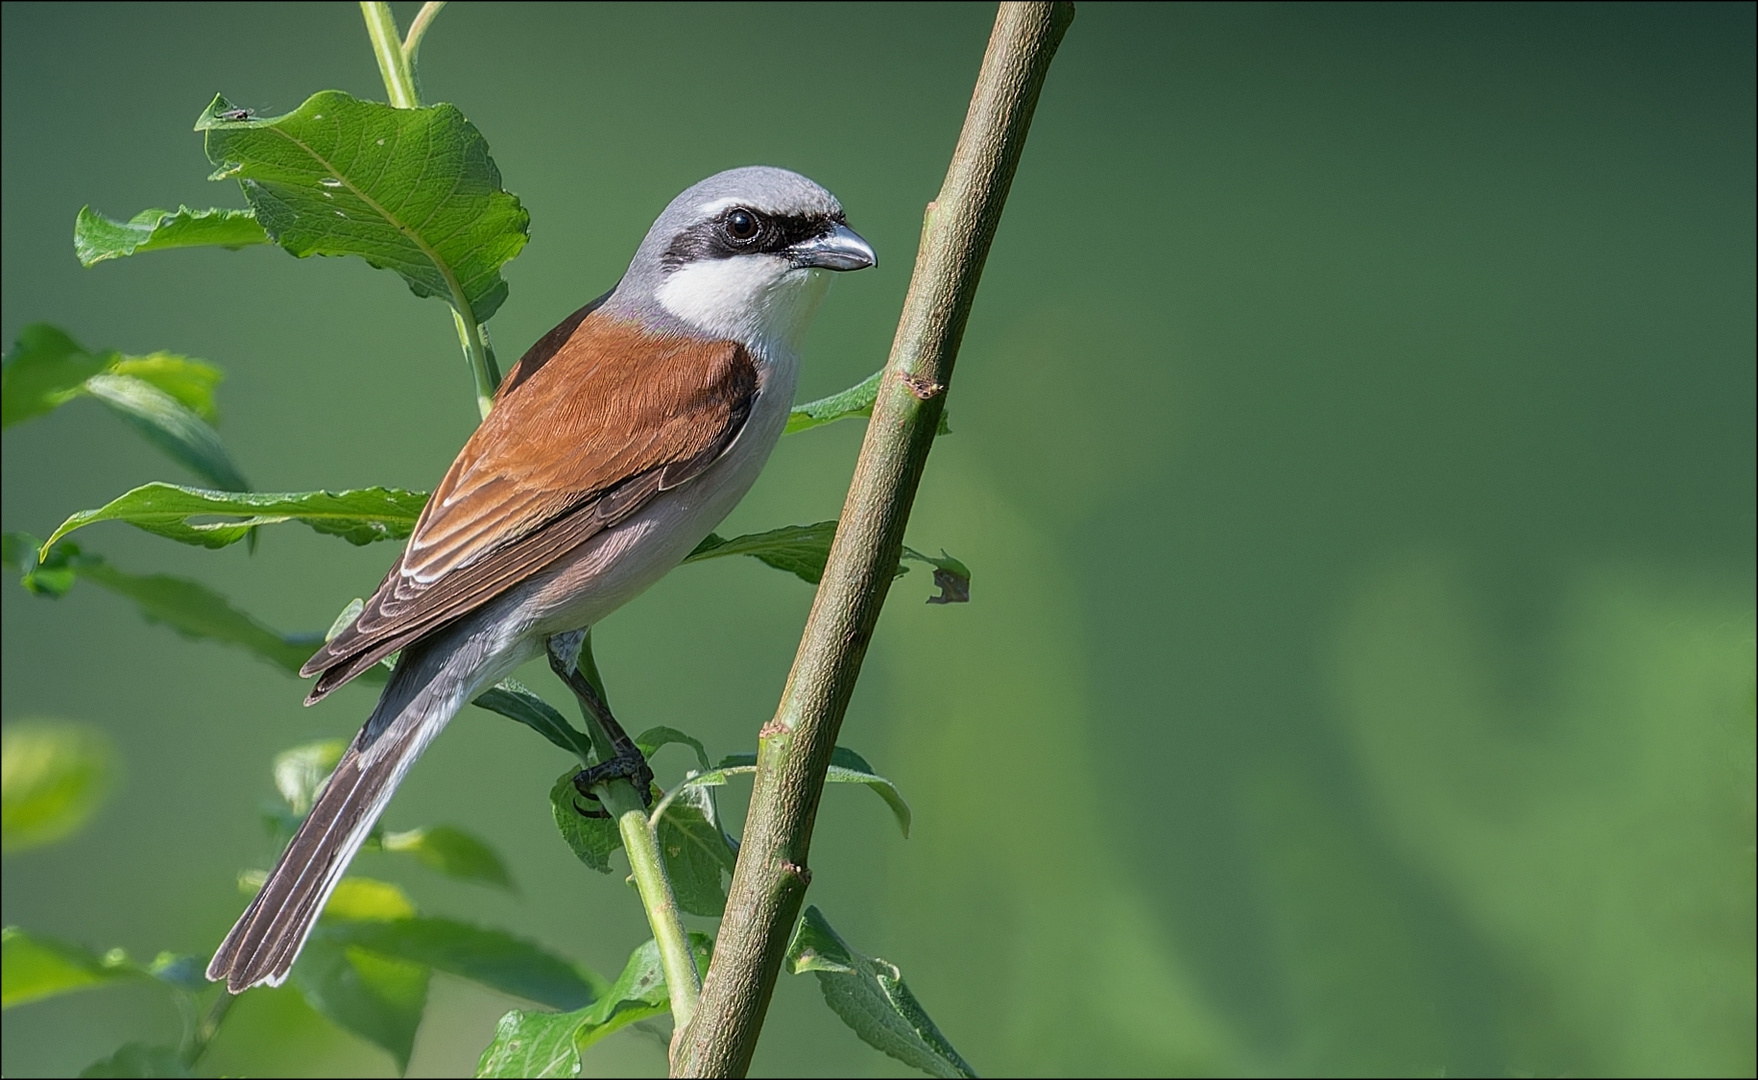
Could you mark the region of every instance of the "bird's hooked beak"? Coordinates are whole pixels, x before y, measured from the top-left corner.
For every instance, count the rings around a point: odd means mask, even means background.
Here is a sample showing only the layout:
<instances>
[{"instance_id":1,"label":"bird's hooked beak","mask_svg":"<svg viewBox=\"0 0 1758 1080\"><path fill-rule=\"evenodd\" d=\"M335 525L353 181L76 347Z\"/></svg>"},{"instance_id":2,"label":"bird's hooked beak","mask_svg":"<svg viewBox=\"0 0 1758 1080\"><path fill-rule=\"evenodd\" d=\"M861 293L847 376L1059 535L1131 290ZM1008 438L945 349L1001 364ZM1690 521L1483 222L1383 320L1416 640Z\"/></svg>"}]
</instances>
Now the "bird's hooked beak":
<instances>
[{"instance_id":1,"label":"bird's hooked beak","mask_svg":"<svg viewBox=\"0 0 1758 1080\"><path fill-rule=\"evenodd\" d=\"M837 222L830 231L814 238L791 245L785 250L795 268L822 268L835 271L850 271L877 266L877 256L870 244L846 225Z\"/></svg>"}]
</instances>

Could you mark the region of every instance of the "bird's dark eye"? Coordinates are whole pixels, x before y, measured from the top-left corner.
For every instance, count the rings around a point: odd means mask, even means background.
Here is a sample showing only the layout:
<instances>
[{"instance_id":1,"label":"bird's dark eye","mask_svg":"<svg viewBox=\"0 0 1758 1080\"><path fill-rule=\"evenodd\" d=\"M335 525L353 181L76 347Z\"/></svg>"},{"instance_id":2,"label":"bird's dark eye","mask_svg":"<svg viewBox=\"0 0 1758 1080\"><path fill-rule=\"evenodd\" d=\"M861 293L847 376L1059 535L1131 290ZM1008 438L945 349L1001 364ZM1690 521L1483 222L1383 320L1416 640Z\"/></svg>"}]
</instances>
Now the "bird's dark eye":
<instances>
[{"instance_id":1,"label":"bird's dark eye","mask_svg":"<svg viewBox=\"0 0 1758 1080\"><path fill-rule=\"evenodd\" d=\"M754 239L760 230L761 221L756 214L740 207L730 212L725 219L726 231L731 238L738 241L748 241Z\"/></svg>"}]
</instances>

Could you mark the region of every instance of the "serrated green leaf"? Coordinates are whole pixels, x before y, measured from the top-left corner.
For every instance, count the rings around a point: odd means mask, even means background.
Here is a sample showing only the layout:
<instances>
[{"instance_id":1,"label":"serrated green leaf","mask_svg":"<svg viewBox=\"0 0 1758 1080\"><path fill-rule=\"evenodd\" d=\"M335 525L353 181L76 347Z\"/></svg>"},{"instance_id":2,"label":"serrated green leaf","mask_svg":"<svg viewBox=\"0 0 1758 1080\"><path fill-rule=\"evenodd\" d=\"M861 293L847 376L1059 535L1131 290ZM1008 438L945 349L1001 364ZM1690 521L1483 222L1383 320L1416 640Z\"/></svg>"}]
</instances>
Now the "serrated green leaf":
<instances>
[{"instance_id":1,"label":"serrated green leaf","mask_svg":"<svg viewBox=\"0 0 1758 1080\"><path fill-rule=\"evenodd\" d=\"M428 966L389 958L345 942L346 932L332 938L328 927L320 925L308 940L291 973L291 981L312 1008L341 1027L387 1050L396 1060L399 1071L405 1071L426 1002L430 973Z\"/></svg>"},{"instance_id":2,"label":"serrated green leaf","mask_svg":"<svg viewBox=\"0 0 1758 1080\"><path fill-rule=\"evenodd\" d=\"M187 639L212 641L238 646L293 674L322 642L315 634L280 634L236 608L221 595L196 582L166 575L137 575L117 569L100 556L84 552L69 540L58 543L41 563L35 562L42 543L26 533L7 533L2 536L4 565L22 572L21 585L35 594L53 597L63 596L76 580L83 579L134 602L147 622L166 625Z\"/></svg>"},{"instance_id":3,"label":"serrated green leaf","mask_svg":"<svg viewBox=\"0 0 1758 1080\"><path fill-rule=\"evenodd\" d=\"M882 369L859 383L835 394L795 407L791 410L783 434L790 434L854 417L870 417L884 370Z\"/></svg>"},{"instance_id":4,"label":"serrated green leaf","mask_svg":"<svg viewBox=\"0 0 1758 1080\"><path fill-rule=\"evenodd\" d=\"M472 703L478 707L494 712L532 728L555 745L576 755L584 766L591 759L591 747L587 736L570 725L561 714L534 692L515 680L507 679L479 695Z\"/></svg>"},{"instance_id":5,"label":"serrated green leaf","mask_svg":"<svg viewBox=\"0 0 1758 1080\"><path fill-rule=\"evenodd\" d=\"M76 396L86 379L108 368L118 358L116 353L91 354L63 331L49 324L38 323L24 326L12 347L0 361L0 427L10 427L18 423L47 413Z\"/></svg>"},{"instance_id":6,"label":"serrated green leaf","mask_svg":"<svg viewBox=\"0 0 1758 1080\"><path fill-rule=\"evenodd\" d=\"M908 837L912 821L910 808L893 782L879 775L858 753L838 745L833 751L832 762L826 776L827 783L859 783L865 785L882 799L891 809L904 836Z\"/></svg>"},{"instance_id":7,"label":"serrated green leaf","mask_svg":"<svg viewBox=\"0 0 1758 1080\"><path fill-rule=\"evenodd\" d=\"M153 385L205 420L212 422L217 416L215 392L224 375L216 366L187 356L162 351L140 356L123 356L109 367L110 374L133 377Z\"/></svg>"},{"instance_id":8,"label":"serrated green leaf","mask_svg":"<svg viewBox=\"0 0 1758 1080\"><path fill-rule=\"evenodd\" d=\"M79 1074L81 1078L179 1078L193 1076L177 1047L151 1046L139 1043L129 1043L118 1049L115 1053L88 1066Z\"/></svg>"},{"instance_id":9,"label":"serrated green leaf","mask_svg":"<svg viewBox=\"0 0 1758 1080\"><path fill-rule=\"evenodd\" d=\"M160 623L191 640L207 640L238 646L288 672L296 673L321 643L314 635L282 635L231 605L223 596L194 581L166 575L137 575L118 570L99 557L86 555L77 564L77 576L134 602L148 623Z\"/></svg>"},{"instance_id":10,"label":"serrated green leaf","mask_svg":"<svg viewBox=\"0 0 1758 1080\"><path fill-rule=\"evenodd\" d=\"M734 555L749 555L770 566L793 574L809 583L816 584L820 581L836 529L836 521L826 521L808 525L794 525L728 539L711 533L682 562L687 563Z\"/></svg>"},{"instance_id":11,"label":"serrated green leaf","mask_svg":"<svg viewBox=\"0 0 1758 1080\"><path fill-rule=\"evenodd\" d=\"M199 246L216 246L233 249L272 242L250 209L216 209L197 210L182 205L175 211L149 208L123 223L106 217L86 206L77 214L74 235L75 253L82 265L89 267L99 262L154 250Z\"/></svg>"},{"instance_id":12,"label":"serrated green leaf","mask_svg":"<svg viewBox=\"0 0 1758 1080\"><path fill-rule=\"evenodd\" d=\"M692 748L702 769L707 769L711 767L704 745L698 740L688 734L667 726L656 726L645 731L635 738L636 745L649 760L662 747L669 744L680 744Z\"/></svg>"},{"instance_id":13,"label":"serrated green leaf","mask_svg":"<svg viewBox=\"0 0 1758 1080\"><path fill-rule=\"evenodd\" d=\"M536 1078L572 1078L578 1076L582 1061L573 1039L581 1021L581 1011L562 1013L513 1010L505 1014L498 1022L494 1036L479 1061L475 1075L481 1077Z\"/></svg>"},{"instance_id":14,"label":"serrated green leaf","mask_svg":"<svg viewBox=\"0 0 1758 1080\"><path fill-rule=\"evenodd\" d=\"M65 722L36 721L8 725L0 739L3 782L0 793L0 847L9 854L55 843L81 828L95 812L113 782L116 756L112 742L99 730Z\"/></svg>"},{"instance_id":15,"label":"serrated green leaf","mask_svg":"<svg viewBox=\"0 0 1758 1080\"><path fill-rule=\"evenodd\" d=\"M550 794L552 813L559 832L578 859L591 868L602 873L611 873L609 855L621 847L622 842L616 821L608 816L588 817L581 813L580 809L601 810L597 805L586 800L574 787L573 778L579 770L571 769L558 778Z\"/></svg>"},{"instance_id":16,"label":"serrated green leaf","mask_svg":"<svg viewBox=\"0 0 1758 1080\"><path fill-rule=\"evenodd\" d=\"M833 750L832 761L826 775L827 783L857 783L865 785L883 800L893 812L906 839L912 822L910 809L893 782L877 773L860 754L837 745ZM729 776L755 771L757 755L753 753L740 753L726 756L713 771L693 777L685 783L692 785L717 786L725 783Z\"/></svg>"},{"instance_id":17,"label":"serrated green leaf","mask_svg":"<svg viewBox=\"0 0 1758 1080\"><path fill-rule=\"evenodd\" d=\"M76 530L102 521L122 521L149 532L194 545L217 548L241 541L255 527L292 521L302 522L320 533L339 536L353 544L362 545L379 540L408 538L427 498L425 493L378 487L335 492L257 493L214 491L153 482L130 491L102 507L73 514L49 537L49 545ZM221 521L197 520L218 517Z\"/></svg>"},{"instance_id":18,"label":"serrated green leaf","mask_svg":"<svg viewBox=\"0 0 1758 1080\"><path fill-rule=\"evenodd\" d=\"M669 1012L667 987L656 944L650 940L636 949L616 981L591 1007L571 1013L508 1012L498 1024L495 1036L478 1063L477 1077L575 1077L581 1070L580 1054L596 1042L630 1024ZM691 932L689 938L699 971L707 970L713 942L706 934Z\"/></svg>"},{"instance_id":19,"label":"serrated green leaf","mask_svg":"<svg viewBox=\"0 0 1758 1080\"><path fill-rule=\"evenodd\" d=\"M849 418L870 417L884 372L883 368L861 382L835 394L795 407L791 410L783 434L791 434ZM938 424L937 436L950 434L947 411L943 409Z\"/></svg>"},{"instance_id":20,"label":"serrated green leaf","mask_svg":"<svg viewBox=\"0 0 1758 1080\"><path fill-rule=\"evenodd\" d=\"M198 415L169 394L143 379L128 375L96 374L85 380L83 388L86 393L109 408L172 458L206 481L225 491L245 491L250 487L230 458L217 433Z\"/></svg>"},{"instance_id":21,"label":"serrated green leaf","mask_svg":"<svg viewBox=\"0 0 1758 1080\"><path fill-rule=\"evenodd\" d=\"M331 940L394 959L424 965L559 1010L579 1010L593 1003L611 985L600 976L580 969L534 943L506 933L439 918L418 916L390 921L339 923L326 930Z\"/></svg>"},{"instance_id":22,"label":"serrated green leaf","mask_svg":"<svg viewBox=\"0 0 1758 1080\"><path fill-rule=\"evenodd\" d=\"M209 159L218 167L214 178L237 178L262 227L274 241L294 255L356 255L375 267L397 271L417 295L445 298L467 318L486 323L505 298L508 289L498 270L526 244L529 216L516 197L505 191L485 140L456 107L448 105L403 109L357 99L337 90L315 94L293 112L274 118L227 120L230 103L217 97L198 121Z\"/></svg>"},{"instance_id":23,"label":"serrated green leaf","mask_svg":"<svg viewBox=\"0 0 1758 1080\"><path fill-rule=\"evenodd\" d=\"M774 568L788 572L813 585L820 582L836 532L837 521L826 521L807 525L795 525L729 539L711 533L682 561L686 563L733 555L749 555ZM905 545L894 576L901 576L908 572L905 559L933 565L935 582L943 592L927 601L931 603L968 602L970 571L961 562L943 552L939 558L925 555Z\"/></svg>"},{"instance_id":24,"label":"serrated green leaf","mask_svg":"<svg viewBox=\"0 0 1758 1080\"><path fill-rule=\"evenodd\" d=\"M937 1078L976 1077L975 1072L943 1036L905 984L897 967L882 959L865 955L852 947L837 934L816 906L808 906L789 946L786 963L793 974L815 973L827 1004L865 1042L892 1057Z\"/></svg>"},{"instance_id":25,"label":"serrated green leaf","mask_svg":"<svg viewBox=\"0 0 1758 1080\"><path fill-rule=\"evenodd\" d=\"M119 949L102 956L80 946L29 933L17 927L7 927L0 931L0 1007L4 1009L77 991L143 978L142 970L130 962Z\"/></svg>"},{"instance_id":26,"label":"serrated green leaf","mask_svg":"<svg viewBox=\"0 0 1758 1080\"><path fill-rule=\"evenodd\" d=\"M722 828L709 788L705 786L690 786L682 789L667 805L657 821L656 838L676 900L685 913L717 918L724 913L727 896L722 882L722 874L730 874L736 864L737 846Z\"/></svg>"},{"instance_id":27,"label":"serrated green leaf","mask_svg":"<svg viewBox=\"0 0 1758 1080\"><path fill-rule=\"evenodd\" d=\"M432 869L455 879L481 882L512 890L513 883L505 863L487 842L459 828L441 825L400 832L385 833L380 841L381 850L411 854Z\"/></svg>"}]
</instances>

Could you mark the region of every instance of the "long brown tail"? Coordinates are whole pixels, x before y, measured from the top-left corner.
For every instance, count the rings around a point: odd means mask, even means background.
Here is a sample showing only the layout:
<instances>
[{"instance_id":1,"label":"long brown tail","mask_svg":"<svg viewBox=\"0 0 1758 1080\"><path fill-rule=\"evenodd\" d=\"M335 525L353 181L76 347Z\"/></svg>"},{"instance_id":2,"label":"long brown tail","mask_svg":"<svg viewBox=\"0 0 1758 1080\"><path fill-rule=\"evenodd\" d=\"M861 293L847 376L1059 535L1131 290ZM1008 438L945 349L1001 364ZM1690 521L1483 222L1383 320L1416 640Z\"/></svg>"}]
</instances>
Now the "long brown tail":
<instances>
[{"instance_id":1,"label":"long brown tail","mask_svg":"<svg viewBox=\"0 0 1758 1080\"><path fill-rule=\"evenodd\" d=\"M404 657L368 721L341 760L261 890L218 949L206 971L208 980L224 980L229 991L235 994L260 983L279 985L285 980L324 905L408 769L463 705L467 689L461 674L471 667L465 648L446 656Z\"/></svg>"}]
</instances>

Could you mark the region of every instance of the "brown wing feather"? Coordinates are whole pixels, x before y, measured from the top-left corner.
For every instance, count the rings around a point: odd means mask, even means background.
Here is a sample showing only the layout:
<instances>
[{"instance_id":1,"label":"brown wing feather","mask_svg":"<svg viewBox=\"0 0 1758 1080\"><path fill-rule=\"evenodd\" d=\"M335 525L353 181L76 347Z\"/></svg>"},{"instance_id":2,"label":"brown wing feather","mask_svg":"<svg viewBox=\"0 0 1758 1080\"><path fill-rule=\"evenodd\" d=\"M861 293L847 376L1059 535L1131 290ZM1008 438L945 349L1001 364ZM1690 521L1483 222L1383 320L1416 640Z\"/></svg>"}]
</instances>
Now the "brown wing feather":
<instances>
[{"instance_id":1,"label":"brown wing feather","mask_svg":"<svg viewBox=\"0 0 1758 1080\"><path fill-rule=\"evenodd\" d=\"M655 336L628 322L576 313L568 338L503 388L498 405L467 443L422 512L404 554L353 624L306 662L303 674L323 673L309 700L316 700L389 654L545 569L570 550L639 510L657 493L696 476L721 455L741 430L757 392L757 372L748 354L737 343Z\"/></svg>"}]
</instances>

